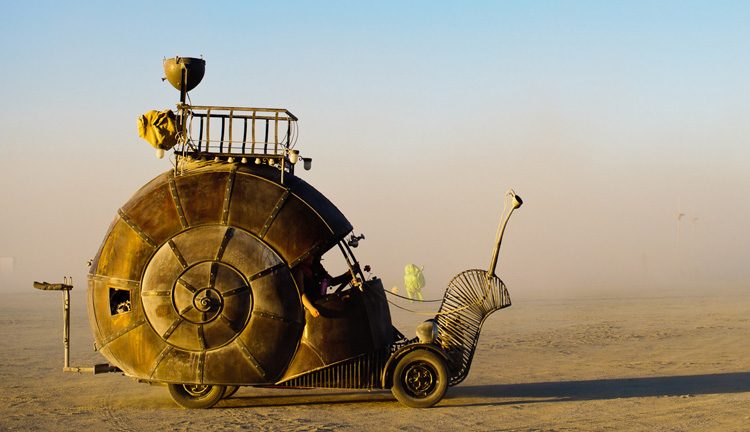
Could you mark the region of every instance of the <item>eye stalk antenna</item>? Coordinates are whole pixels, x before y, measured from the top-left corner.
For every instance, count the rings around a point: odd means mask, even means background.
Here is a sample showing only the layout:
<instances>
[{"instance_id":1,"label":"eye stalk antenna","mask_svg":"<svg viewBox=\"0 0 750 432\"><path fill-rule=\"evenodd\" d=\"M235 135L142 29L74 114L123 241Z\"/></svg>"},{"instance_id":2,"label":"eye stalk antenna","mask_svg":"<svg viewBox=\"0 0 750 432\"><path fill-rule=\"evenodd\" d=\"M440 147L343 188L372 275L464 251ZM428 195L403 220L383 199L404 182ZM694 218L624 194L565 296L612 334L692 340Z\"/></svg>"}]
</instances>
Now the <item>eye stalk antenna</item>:
<instances>
[{"instance_id":1,"label":"eye stalk antenna","mask_svg":"<svg viewBox=\"0 0 750 432\"><path fill-rule=\"evenodd\" d=\"M505 202L507 207L508 197L510 197L511 208L505 215L505 207L503 211L504 217L501 221L496 238L496 242L490 266L487 275L488 279L495 276L495 272L500 248L504 232L509 219L514 210L518 208L523 204L523 200L511 189L506 193L506 198Z\"/></svg>"}]
</instances>

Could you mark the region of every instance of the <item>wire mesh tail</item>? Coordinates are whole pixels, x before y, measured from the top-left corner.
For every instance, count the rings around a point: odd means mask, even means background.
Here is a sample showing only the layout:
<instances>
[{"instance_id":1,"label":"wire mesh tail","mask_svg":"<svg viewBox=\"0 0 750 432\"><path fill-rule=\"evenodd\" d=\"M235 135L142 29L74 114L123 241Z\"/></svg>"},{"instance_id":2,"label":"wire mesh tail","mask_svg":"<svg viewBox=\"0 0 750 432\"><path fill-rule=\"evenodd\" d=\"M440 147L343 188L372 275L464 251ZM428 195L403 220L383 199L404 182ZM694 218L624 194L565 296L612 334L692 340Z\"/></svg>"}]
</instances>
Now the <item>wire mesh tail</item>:
<instances>
[{"instance_id":1,"label":"wire mesh tail","mask_svg":"<svg viewBox=\"0 0 750 432\"><path fill-rule=\"evenodd\" d=\"M440 308L436 318L438 325L438 334L437 341L452 358L452 369L450 385L456 385L465 379L468 373L483 323L487 316L496 310L510 306L511 302L506 288L502 281L496 276L488 275L487 271L475 269L465 271L454 277L448 285Z\"/></svg>"}]
</instances>

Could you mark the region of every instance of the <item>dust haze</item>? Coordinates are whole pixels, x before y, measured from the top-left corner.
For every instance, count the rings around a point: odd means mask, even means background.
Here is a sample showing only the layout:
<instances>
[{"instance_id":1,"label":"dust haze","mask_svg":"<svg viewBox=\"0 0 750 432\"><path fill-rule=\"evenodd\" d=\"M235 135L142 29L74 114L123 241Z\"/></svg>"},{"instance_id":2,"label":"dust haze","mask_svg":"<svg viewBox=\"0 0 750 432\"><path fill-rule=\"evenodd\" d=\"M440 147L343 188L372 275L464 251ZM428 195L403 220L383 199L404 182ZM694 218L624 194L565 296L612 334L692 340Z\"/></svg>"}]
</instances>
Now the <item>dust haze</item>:
<instances>
[{"instance_id":1,"label":"dust haze","mask_svg":"<svg viewBox=\"0 0 750 432\"><path fill-rule=\"evenodd\" d=\"M429 297L440 297L450 278L464 269L488 267L506 192L511 187L526 201L509 222L497 272L517 295L536 297L655 295L666 289L709 290L719 286L744 286L750 278L746 264L749 231L744 219L750 210L745 196L750 184L743 162L748 158L726 146L727 155L721 154L722 144L710 141L710 130L667 134L669 128L645 133L616 148L614 155L597 156L598 145L604 141L623 138L603 128L527 113L502 122L480 141L473 137L452 147L444 137L461 133L462 125L449 123L420 138L380 147L377 131L367 134L362 143L352 142L330 123L312 124L304 120L298 148L314 160L312 171L298 170L297 174L329 197L367 238L354 253L390 286L403 285L403 267L410 262L425 267ZM117 209L143 184L172 166L165 160L157 161L148 145L137 137L133 118L123 118L114 139L126 149L112 148L112 156L102 150L69 152L57 150L32 159L16 146L2 162L3 192L0 256L15 258L14 272L2 274L3 290L27 290L33 280L56 281L71 275L78 284L85 282L86 262L94 256ZM306 137L325 133L328 140L347 144L328 145ZM363 130L378 128L361 116ZM740 125L725 124L722 129L740 129ZM687 155L686 146L699 150ZM686 213L679 222L674 214ZM598 131L590 137L585 130Z\"/></svg>"}]
</instances>

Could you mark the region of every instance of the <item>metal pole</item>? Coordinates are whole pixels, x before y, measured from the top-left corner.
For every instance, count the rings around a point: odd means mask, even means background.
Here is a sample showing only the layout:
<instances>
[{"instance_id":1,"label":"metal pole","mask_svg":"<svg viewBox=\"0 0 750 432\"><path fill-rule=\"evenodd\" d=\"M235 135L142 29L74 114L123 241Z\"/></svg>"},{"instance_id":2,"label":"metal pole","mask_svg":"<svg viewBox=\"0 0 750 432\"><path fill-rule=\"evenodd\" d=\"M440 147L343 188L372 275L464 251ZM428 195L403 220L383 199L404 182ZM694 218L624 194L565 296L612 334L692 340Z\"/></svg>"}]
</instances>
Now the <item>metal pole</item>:
<instances>
[{"instance_id":1,"label":"metal pole","mask_svg":"<svg viewBox=\"0 0 750 432\"><path fill-rule=\"evenodd\" d=\"M63 308L63 332L64 354L64 371L69 369L70 361L70 290L72 287L72 277L64 277L64 282L60 287L62 292Z\"/></svg>"},{"instance_id":2,"label":"metal pole","mask_svg":"<svg viewBox=\"0 0 750 432\"><path fill-rule=\"evenodd\" d=\"M64 368L67 369L70 365L70 348L69 344L70 338L70 289L63 289L62 294L63 294L64 324L63 332L64 352ZM67 276L64 280L64 285L72 285L72 276L69 284Z\"/></svg>"}]
</instances>

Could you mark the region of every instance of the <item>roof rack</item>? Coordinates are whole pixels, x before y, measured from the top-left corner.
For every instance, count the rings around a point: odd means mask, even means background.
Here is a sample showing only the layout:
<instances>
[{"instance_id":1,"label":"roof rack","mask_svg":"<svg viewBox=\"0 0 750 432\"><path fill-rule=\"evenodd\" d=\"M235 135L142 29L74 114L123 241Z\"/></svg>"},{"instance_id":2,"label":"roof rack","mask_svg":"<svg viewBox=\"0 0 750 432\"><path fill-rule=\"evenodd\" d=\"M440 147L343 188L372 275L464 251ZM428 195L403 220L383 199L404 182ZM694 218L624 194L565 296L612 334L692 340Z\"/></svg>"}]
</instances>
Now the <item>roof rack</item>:
<instances>
[{"instance_id":1,"label":"roof rack","mask_svg":"<svg viewBox=\"0 0 750 432\"><path fill-rule=\"evenodd\" d=\"M183 137L175 149L178 154L195 158L206 157L235 157L273 159L279 159L290 154L297 137L297 117L286 109L212 106L197 106L180 103L177 107L181 121L180 129Z\"/></svg>"}]
</instances>

